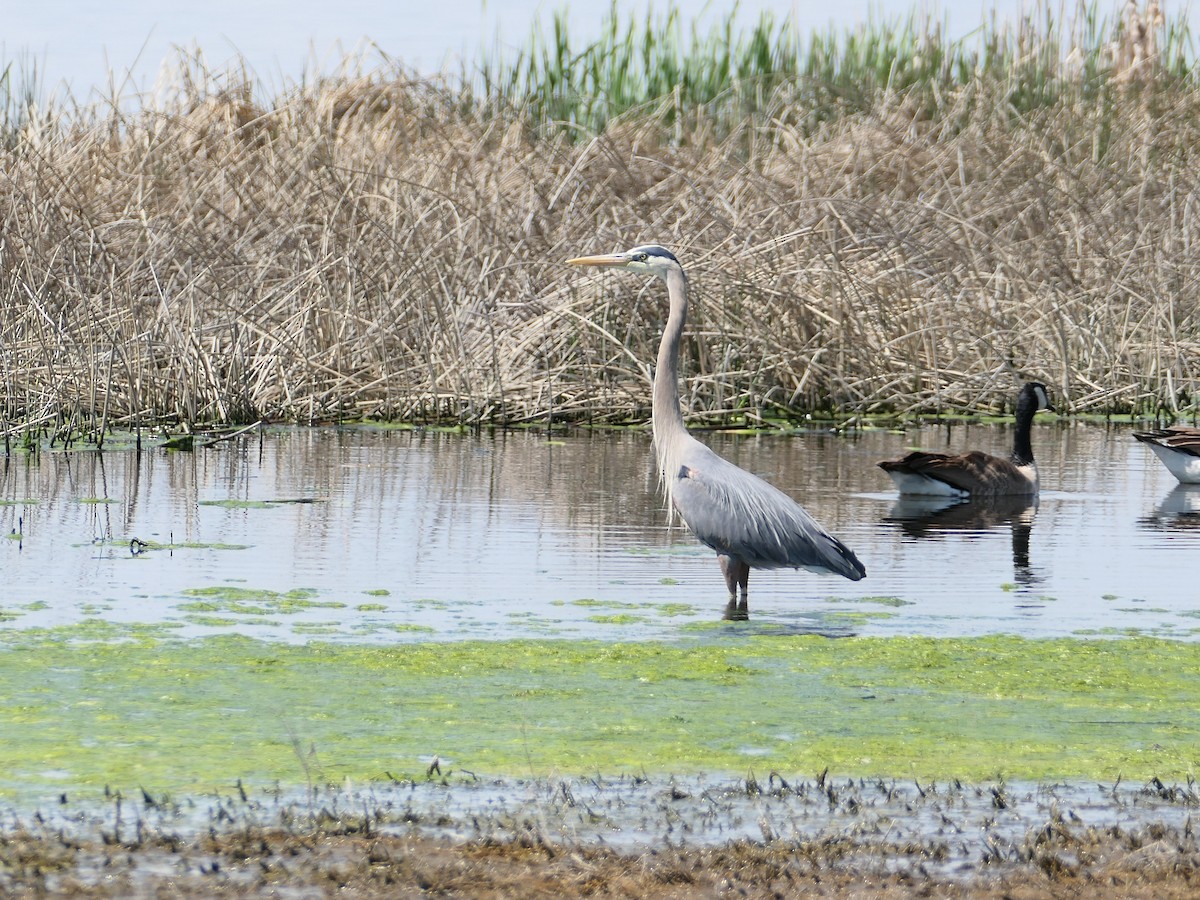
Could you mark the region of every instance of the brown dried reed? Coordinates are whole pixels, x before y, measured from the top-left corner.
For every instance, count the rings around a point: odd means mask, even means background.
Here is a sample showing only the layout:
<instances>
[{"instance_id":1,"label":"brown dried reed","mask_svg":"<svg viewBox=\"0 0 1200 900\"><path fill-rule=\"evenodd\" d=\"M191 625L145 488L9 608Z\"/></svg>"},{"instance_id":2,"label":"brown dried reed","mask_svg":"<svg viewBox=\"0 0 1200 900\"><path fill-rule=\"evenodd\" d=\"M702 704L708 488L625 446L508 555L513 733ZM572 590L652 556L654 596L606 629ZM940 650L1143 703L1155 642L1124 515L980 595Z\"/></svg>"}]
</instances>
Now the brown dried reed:
<instances>
[{"instance_id":1,"label":"brown dried reed","mask_svg":"<svg viewBox=\"0 0 1200 900\"><path fill-rule=\"evenodd\" d=\"M1200 358L1197 231L1200 209L1200 105L1195 90L1149 91L1131 82L1089 100L1069 97L1026 114L971 85L941 99L937 115L905 93L880 91L869 109L835 116L815 128L785 83L739 125L717 129L707 110L642 109L590 137L537 125L528 113L480 105L468 93L384 67L294 87L273 103L256 102L249 79L187 74L169 99L111 103L33 120L0 153L0 412L8 423L83 417L113 425L372 418L472 423L639 420L647 417L649 368L666 310L663 288L626 275L592 276L562 266L567 257L654 241L671 246L689 270L694 294L683 397L693 417L715 422L785 413L894 414L1003 405L1021 376L1055 385L1061 409L1176 414L1197 407Z\"/></svg>"}]
</instances>

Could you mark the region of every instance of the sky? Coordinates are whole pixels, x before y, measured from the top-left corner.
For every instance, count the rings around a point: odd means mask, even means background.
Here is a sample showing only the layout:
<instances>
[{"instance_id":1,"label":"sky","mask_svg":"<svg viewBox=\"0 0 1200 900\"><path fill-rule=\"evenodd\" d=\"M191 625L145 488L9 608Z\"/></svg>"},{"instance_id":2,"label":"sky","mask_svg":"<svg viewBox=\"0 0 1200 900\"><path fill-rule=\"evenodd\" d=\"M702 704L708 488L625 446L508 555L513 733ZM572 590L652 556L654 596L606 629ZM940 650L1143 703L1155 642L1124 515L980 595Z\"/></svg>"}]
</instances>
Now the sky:
<instances>
[{"instance_id":1,"label":"sky","mask_svg":"<svg viewBox=\"0 0 1200 900\"><path fill-rule=\"evenodd\" d=\"M307 70L329 71L348 51L374 46L421 74L459 70L458 59L477 59L479 49L523 45L537 22L548 26L555 11L567 10L573 43L596 36L609 5L521 0L439 0L435 3L394 0L212 0L201 3L171 3L160 0L16 0L6 4L4 29L0 32L0 59L26 71L34 63L42 88L68 85L78 100L97 90L104 94L113 72L143 89L151 88L165 61L176 59L179 50L201 49L208 69L221 72L237 59L246 60L260 82L271 87L294 80ZM1013 20L1030 6L1026 0L740 0L739 21L750 25L766 9L780 18L790 15L802 31L850 27L868 18L899 18L919 8L946 24L949 37L963 37L992 15ZM676 0L685 20L723 19L732 3ZM624 20L667 7L667 0L615 0ZM1117 16L1122 0L1098 0L1101 10ZM1075 2L1061 1L1070 12Z\"/></svg>"}]
</instances>

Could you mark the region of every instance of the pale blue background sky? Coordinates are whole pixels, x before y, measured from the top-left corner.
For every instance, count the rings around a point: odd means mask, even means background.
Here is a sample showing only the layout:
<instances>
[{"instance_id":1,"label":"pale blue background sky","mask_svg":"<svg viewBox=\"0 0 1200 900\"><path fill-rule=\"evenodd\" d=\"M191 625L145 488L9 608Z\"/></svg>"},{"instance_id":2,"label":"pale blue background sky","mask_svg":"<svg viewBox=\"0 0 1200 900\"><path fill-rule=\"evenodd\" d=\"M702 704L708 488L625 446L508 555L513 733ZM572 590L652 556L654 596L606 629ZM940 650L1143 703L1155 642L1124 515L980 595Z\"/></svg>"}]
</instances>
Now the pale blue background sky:
<instances>
[{"instance_id":1,"label":"pale blue background sky","mask_svg":"<svg viewBox=\"0 0 1200 900\"><path fill-rule=\"evenodd\" d=\"M475 59L480 46L525 44L535 20L548 24L555 9L568 8L573 42L596 36L608 4L548 2L533 0L441 0L421 3L409 0L217 0L195 3L143 0L5 0L0 55L4 62L36 62L44 88L66 81L79 99L107 81L108 73L132 73L140 86L149 88L174 47L202 47L209 69L222 70L235 58L245 57L262 83L275 86L297 77L314 58L324 71L350 50L372 41L385 52L426 75L447 66L457 73L457 58ZM871 14L884 18L901 17L923 2L917 0L741 0L739 22L751 24L763 9L791 16L803 31L853 25ZM1030 6L1029 0L940 0L924 3L925 10L948 23L951 37L964 36L994 11L999 18L1014 18ZM731 3L677 0L685 17L723 17ZM650 0L617 0L620 10L644 15ZM1122 0L1100 0L1101 9L1118 16ZM1183 8L1165 0L1168 10Z\"/></svg>"}]
</instances>

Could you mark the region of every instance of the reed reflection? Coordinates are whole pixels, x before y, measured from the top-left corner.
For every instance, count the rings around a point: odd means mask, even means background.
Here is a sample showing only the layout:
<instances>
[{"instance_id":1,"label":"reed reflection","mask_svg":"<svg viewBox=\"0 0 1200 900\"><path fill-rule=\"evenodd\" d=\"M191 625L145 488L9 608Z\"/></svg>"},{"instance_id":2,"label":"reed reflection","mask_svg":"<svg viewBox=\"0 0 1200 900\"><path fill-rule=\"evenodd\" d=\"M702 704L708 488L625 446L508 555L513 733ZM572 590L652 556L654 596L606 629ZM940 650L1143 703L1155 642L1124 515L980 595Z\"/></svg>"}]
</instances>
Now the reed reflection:
<instances>
[{"instance_id":1,"label":"reed reflection","mask_svg":"<svg viewBox=\"0 0 1200 900\"><path fill-rule=\"evenodd\" d=\"M1030 549L1033 520L1037 512L1038 502L1036 497L1022 496L1002 496L988 499L968 500L946 497L922 496L900 496L882 522L898 527L908 537L914 539L936 539L948 533L965 533L988 531L1008 525L1010 529L1014 575L1013 580L1020 590L1031 590L1045 580L1045 575L1030 563Z\"/></svg>"}]
</instances>

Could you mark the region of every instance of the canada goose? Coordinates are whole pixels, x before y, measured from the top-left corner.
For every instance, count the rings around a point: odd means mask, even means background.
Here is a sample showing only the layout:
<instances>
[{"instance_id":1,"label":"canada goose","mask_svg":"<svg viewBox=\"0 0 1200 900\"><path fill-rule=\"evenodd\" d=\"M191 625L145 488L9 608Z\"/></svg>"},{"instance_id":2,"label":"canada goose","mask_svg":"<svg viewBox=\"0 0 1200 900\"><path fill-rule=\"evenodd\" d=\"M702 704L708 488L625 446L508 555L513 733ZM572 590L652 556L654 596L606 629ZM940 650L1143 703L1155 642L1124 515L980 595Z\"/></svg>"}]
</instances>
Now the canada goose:
<instances>
[{"instance_id":1,"label":"canada goose","mask_svg":"<svg viewBox=\"0 0 1200 900\"><path fill-rule=\"evenodd\" d=\"M1135 432L1132 437L1149 446L1173 475L1182 483L1191 484L1200 483L1200 428L1178 425L1146 432Z\"/></svg>"},{"instance_id":2,"label":"canada goose","mask_svg":"<svg viewBox=\"0 0 1200 900\"><path fill-rule=\"evenodd\" d=\"M979 451L954 455L916 451L899 460L885 461L878 464L894 481L902 494L915 494L981 498L1014 495L1033 495L1038 492L1039 482L1030 441L1031 425L1036 412L1043 409L1053 411L1046 386L1031 381L1023 386L1017 397L1013 451L1009 460Z\"/></svg>"}]
</instances>

